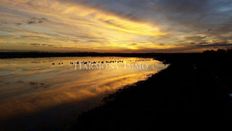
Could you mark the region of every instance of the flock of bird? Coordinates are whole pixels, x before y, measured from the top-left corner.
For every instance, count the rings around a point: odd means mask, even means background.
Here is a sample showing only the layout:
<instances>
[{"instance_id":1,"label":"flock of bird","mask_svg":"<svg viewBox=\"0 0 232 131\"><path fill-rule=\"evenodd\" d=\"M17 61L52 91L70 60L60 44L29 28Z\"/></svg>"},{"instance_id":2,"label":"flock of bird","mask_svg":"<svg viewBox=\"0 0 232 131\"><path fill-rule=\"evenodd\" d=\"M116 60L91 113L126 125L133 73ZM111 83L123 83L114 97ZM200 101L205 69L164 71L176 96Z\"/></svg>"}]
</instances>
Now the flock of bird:
<instances>
[{"instance_id":1,"label":"flock of bird","mask_svg":"<svg viewBox=\"0 0 232 131\"><path fill-rule=\"evenodd\" d=\"M74 62L70 62L70 64L101 64L108 63L106 64L113 63L124 63L124 61L123 60L120 60L116 61L83 61L79 62L81 61ZM65 63L62 62L58 62L60 63L57 63L58 65L62 65ZM56 63L52 63L52 65L56 65L57 64Z\"/></svg>"}]
</instances>

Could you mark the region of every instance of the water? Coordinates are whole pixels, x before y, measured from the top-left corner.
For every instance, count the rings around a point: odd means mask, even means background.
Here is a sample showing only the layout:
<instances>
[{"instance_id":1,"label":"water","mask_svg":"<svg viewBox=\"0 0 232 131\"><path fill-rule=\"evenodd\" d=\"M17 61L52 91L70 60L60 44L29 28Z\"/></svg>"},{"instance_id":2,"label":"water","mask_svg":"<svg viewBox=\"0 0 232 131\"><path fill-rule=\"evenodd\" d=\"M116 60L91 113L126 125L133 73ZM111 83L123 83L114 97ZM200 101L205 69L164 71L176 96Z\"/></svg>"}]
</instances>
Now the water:
<instances>
[{"instance_id":1,"label":"water","mask_svg":"<svg viewBox=\"0 0 232 131\"><path fill-rule=\"evenodd\" d=\"M35 119L42 121L56 122L57 118L62 119L68 119L75 114L88 110L100 104L103 97L116 91L124 87L146 79L150 76L167 67L160 62L150 58L114 57L66 57L62 58L36 58L14 59L0 59L0 120L8 120L22 118L26 116L33 116L30 120L31 123Z\"/></svg>"}]
</instances>

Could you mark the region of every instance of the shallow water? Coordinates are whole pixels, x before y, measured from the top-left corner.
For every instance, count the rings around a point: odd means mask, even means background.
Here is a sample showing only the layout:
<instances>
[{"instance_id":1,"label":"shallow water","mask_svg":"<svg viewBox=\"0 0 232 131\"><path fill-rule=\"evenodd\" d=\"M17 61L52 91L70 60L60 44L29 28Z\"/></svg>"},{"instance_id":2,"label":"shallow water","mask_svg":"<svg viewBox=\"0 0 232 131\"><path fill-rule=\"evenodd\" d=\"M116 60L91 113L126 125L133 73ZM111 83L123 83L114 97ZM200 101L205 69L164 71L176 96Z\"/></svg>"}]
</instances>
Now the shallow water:
<instances>
[{"instance_id":1,"label":"shallow water","mask_svg":"<svg viewBox=\"0 0 232 131\"><path fill-rule=\"evenodd\" d=\"M76 108L82 108L85 101L89 100L95 102L86 102L85 107L91 108L96 105L92 103L98 103L101 99L93 99L96 98L101 98L124 87L146 79L150 76L167 67L160 62L150 58L114 57L64 57L62 58L36 58L14 59L0 59L0 119L6 119L13 118L21 115L41 112L44 110L71 103L76 103L77 106L80 102L83 104ZM83 111L86 109L78 109L75 111Z\"/></svg>"}]
</instances>

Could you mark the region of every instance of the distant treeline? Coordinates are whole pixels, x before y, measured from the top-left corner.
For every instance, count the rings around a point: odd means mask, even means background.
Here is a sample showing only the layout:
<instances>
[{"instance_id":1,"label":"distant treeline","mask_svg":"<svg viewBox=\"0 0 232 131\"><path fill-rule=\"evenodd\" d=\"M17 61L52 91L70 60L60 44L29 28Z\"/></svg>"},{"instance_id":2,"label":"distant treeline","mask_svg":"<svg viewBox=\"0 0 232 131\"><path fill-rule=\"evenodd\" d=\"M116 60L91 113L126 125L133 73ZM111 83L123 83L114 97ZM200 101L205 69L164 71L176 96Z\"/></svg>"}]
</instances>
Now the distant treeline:
<instances>
[{"instance_id":1,"label":"distant treeline","mask_svg":"<svg viewBox=\"0 0 232 131\"><path fill-rule=\"evenodd\" d=\"M92 56L129 56L132 54L115 53L100 53L84 52L67 52L63 53L59 52L0 52L0 58L35 58L52 57L75 57ZM137 56L139 55L138 53Z\"/></svg>"},{"instance_id":2,"label":"distant treeline","mask_svg":"<svg viewBox=\"0 0 232 131\"><path fill-rule=\"evenodd\" d=\"M207 60L208 62L213 61L221 61L223 59L227 61L232 61L232 49L226 49L228 50L221 49L217 49L219 50L208 50L201 53L169 53L157 54L153 54L153 57L158 60L163 61L165 63L192 63L194 61L198 62L202 62Z\"/></svg>"},{"instance_id":3,"label":"distant treeline","mask_svg":"<svg viewBox=\"0 0 232 131\"><path fill-rule=\"evenodd\" d=\"M63 52L65 53L57 52L0 52L0 58L34 58L53 57L75 57L80 56L78 57L87 56L113 56L132 57L153 57L157 58L170 57L181 55L181 56L185 55L188 56L192 56L192 55L196 56L196 54L200 55L204 54L205 55L215 55L215 54L219 55L232 54L232 49L225 50L221 49L217 49L219 50L209 50L205 51L202 53L103 53L85 52Z\"/></svg>"},{"instance_id":4,"label":"distant treeline","mask_svg":"<svg viewBox=\"0 0 232 131\"><path fill-rule=\"evenodd\" d=\"M154 55L165 54L163 53L104 53L86 52L66 52L62 53L60 52L0 52L0 58L35 58L52 57L77 57L94 56L102 56L102 57L107 56L111 56L128 57L153 57Z\"/></svg>"}]
</instances>

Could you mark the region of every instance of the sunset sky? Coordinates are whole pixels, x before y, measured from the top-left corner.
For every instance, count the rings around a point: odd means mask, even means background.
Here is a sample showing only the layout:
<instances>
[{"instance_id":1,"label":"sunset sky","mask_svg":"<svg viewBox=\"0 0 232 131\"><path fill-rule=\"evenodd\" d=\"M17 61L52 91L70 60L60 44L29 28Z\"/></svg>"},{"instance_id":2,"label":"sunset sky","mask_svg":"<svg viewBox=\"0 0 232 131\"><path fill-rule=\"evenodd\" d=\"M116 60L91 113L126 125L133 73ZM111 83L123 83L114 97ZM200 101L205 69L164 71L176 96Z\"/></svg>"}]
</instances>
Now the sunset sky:
<instances>
[{"instance_id":1,"label":"sunset sky","mask_svg":"<svg viewBox=\"0 0 232 131\"><path fill-rule=\"evenodd\" d=\"M183 52L202 51L207 49L228 48L232 47L232 0L0 0L0 51L44 51L67 52L71 51L92 52Z\"/></svg>"}]
</instances>

